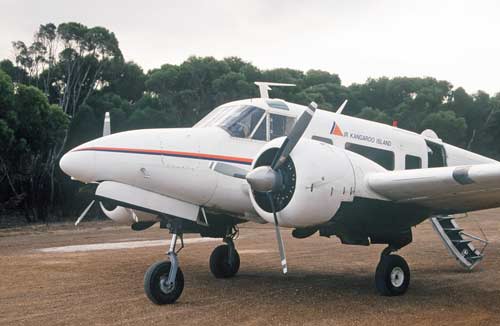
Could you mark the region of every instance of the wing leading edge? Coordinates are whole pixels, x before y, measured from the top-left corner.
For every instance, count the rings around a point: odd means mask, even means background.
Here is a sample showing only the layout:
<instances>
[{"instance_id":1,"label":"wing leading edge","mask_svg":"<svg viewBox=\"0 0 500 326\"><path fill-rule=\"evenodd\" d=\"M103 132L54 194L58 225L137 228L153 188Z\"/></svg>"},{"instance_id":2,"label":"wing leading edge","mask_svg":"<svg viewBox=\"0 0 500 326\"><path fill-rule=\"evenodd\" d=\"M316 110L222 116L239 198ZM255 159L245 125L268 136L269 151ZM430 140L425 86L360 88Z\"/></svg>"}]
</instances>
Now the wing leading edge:
<instances>
[{"instance_id":1,"label":"wing leading edge","mask_svg":"<svg viewBox=\"0 0 500 326\"><path fill-rule=\"evenodd\" d=\"M459 213L496 207L500 207L500 164L479 164L475 165L435 168L381 172L367 175L367 184L374 191L390 200L403 203L415 203L432 209L433 213Z\"/></svg>"}]
</instances>

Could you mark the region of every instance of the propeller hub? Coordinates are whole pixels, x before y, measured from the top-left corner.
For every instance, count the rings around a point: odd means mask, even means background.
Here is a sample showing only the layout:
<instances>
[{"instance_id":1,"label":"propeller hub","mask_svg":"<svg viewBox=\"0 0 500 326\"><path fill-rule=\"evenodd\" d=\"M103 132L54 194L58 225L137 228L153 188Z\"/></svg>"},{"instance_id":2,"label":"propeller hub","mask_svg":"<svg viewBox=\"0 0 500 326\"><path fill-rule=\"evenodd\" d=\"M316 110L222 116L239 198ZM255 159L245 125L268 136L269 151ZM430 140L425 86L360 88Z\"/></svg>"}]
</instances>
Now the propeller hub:
<instances>
[{"instance_id":1,"label":"propeller hub","mask_svg":"<svg viewBox=\"0 0 500 326\"><path fill-rule=\"evenodd\" d=\"M275 171L269 166L261 166L254 169L247 174L246 179L249 184L254 191L259 192L270 192L275 191L281 187L282 181L281 174Z\"/></svg>"}]
</instances>

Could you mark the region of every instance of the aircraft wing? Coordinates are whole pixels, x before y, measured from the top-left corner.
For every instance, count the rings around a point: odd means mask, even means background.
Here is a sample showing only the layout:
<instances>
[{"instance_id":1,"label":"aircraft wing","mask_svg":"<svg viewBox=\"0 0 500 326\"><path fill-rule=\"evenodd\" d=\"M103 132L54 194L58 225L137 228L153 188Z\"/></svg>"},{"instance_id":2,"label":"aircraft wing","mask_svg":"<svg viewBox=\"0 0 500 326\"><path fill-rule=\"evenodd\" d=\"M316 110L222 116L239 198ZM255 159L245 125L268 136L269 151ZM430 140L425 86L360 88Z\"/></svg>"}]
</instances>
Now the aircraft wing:
<instances>
[{"instance_id":1,"label":"aircraft wing","mask_svg":"<svg viewBox=\"0 0 500 326\"><path fill-rule=\"evenodd\" d=\"M500 207L500 164L480 164L474 165L395 171L373 173L366 176L368 186L377 193L390 200L401 203L414 203L430 208L434 214L447 213L459 213L496 207Z\"/></svg>"}]
</instances>

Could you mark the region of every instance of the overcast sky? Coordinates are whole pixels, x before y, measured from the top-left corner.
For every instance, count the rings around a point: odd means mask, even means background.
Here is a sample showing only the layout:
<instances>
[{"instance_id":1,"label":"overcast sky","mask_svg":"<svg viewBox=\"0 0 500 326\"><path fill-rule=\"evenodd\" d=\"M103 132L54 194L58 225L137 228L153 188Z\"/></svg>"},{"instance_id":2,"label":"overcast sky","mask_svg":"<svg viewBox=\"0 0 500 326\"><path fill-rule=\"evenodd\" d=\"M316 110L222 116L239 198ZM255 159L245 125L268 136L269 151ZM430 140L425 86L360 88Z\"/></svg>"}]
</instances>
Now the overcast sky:
<instances>
[{"instance_id":1,"label":"overcast sky","mask_svg":"<svg viewBox=\"0 0 500 326\"><path fill-rule=\"evenodd\" d=\"M368 77L393 76L430 76L450 81L454 86L464 86L469 93L482 89L492 94L500 91L500 1L422 0L417 1L389 0L351 0L309 1L289 0L283 1L263 0L241 1L144 0L138 1L116 0L0 0L0 58L12 58L11 40L30 41L39 24L77 21L89 26L102 25L117 34L125 58L136 62L146 70L167 63L181 63L190 55L223 57L238 56L262 68L286 67L304 70L321 69L339 74L344 85L356 82L364 82Z\"/></svg>"}]
</instances>

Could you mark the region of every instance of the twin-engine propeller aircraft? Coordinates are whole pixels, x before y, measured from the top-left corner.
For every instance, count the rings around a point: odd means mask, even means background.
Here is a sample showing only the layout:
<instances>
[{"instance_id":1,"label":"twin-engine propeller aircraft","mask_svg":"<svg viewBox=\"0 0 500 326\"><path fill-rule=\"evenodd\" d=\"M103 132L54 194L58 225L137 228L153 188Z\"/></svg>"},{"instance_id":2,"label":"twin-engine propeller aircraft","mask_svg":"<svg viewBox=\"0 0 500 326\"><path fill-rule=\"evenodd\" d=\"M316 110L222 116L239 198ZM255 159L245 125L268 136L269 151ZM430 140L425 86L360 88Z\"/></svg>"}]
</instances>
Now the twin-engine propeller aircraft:
<instances>
[{"instance_id":1,"label":"twin-engine propeller aircraft","mask_svg":"<svg viewBox=\"0 0 500 326\"><path fill-rule=\"evenodd\" d=\"M268 97L269 86L289 86L282 84L258 82L261 97L228 103L216 108L191 128L157 129L139 130L110 134L109 114L105 117L104 136L74 148L63 156L59 165L65 173L82 182L98 184L95 197L104 213L116 222L128 224L135 230L143 230L158 222L172 234L167 260L153 264L145 274L144 285L148 299L157 304L175 303L183 291L184 281L177 254L183 246L182 234L195 233L205 237L221 238L225 243L212 252L209 264L211 271L216 278L230 278L238 272L240 259L233 240L238 232L238 224L249 221L274 224L284 274L288 271L280 227L293 228L292 236L301 239L314 235L339 237L344 244L360 245L387 244L376 269L375 281L377 290L383 295L391 296L405 293L410 283L410 271L404 259L393 253L412 242L411 228L429 218L449 249L464 266L470 269L482 259L482 252L474 248L469 237L480 240L463 232L454 221L453 214L500 206L500 164L496 161L444 143L430 130L418 134L390 126L343 115L344 103L336 113L320 110L315 103L304 106ZM92 202L78 219L78 224L90 208Z\"/></svg>"}]
</instances>

